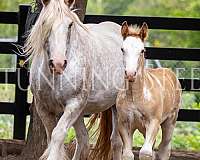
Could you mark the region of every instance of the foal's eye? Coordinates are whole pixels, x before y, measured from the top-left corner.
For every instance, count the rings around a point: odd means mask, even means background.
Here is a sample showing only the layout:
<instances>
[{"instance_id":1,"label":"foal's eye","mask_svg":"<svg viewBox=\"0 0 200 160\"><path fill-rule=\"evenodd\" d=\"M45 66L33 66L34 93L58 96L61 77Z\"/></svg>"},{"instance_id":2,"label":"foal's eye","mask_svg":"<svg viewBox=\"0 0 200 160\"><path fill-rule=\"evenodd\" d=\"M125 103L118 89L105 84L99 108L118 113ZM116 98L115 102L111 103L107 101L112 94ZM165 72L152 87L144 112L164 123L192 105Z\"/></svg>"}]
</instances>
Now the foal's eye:
<instances>
[{"instance_id":1,"label":"foal's eye","mask_svg":"<svg viewBox=\"0 0 200 160\"><path fill-rule=\"evenodd\" d=\"M121 48L121 51L124 53L125 52L123 48Z\"/></svg>"}]
</instances>

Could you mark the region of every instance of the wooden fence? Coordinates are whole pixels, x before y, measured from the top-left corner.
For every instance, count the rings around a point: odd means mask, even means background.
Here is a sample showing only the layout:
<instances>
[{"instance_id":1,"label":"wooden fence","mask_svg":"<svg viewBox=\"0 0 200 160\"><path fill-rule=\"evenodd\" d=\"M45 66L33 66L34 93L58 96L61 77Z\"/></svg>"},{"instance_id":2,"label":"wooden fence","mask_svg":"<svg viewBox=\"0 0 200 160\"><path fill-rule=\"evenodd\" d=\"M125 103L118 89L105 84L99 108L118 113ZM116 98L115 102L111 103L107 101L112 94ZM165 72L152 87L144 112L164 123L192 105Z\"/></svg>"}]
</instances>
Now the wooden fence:
<instances>
[{"instance_id":1,"label":"wooden fence","mask_svg":"<svg viewBox=\"0 0 200 160\"><path fill-rule=\"evenodd\" d=\"M29 79L27 67L21 67L19 62L24 61L24 57L17 55L16 72L10 72L6 73L4 72L0 72L0 83L15 84L15 103L6 103L0 102L0 114L9 114L14 115L14 124L13 139L25 139L26 121L26 116L29 115L29 108L30 104L27 103L27 89L29 84L28 79ZM85 23L96 23L104 21L112 21L121 24L125 19L130 24L140 24L145 21L149 24L149 29L156 29L179 30L183 30L200 31L200 19L194 18L177 18L155 17L124 16L118 16L96 15L86 15L85 19ZM0 24L18 24L18 40L15 42L0 42L0 53L7 54L14 54L18 51L15 45L23 45L24 41L25 26L27 17L31 11L31 6L25 5L19 5L19 12L0 12ZM196 61L200 61L200 48L163 48L147 47L147 53L146 58L150 59L169 60L177 60ZM200 110L189 110L181 109L179 113L178 121L183 121L200 122ZM184 91L200 91L200 79L180 79L181 84Z\"/></svg>"}]
</instances>

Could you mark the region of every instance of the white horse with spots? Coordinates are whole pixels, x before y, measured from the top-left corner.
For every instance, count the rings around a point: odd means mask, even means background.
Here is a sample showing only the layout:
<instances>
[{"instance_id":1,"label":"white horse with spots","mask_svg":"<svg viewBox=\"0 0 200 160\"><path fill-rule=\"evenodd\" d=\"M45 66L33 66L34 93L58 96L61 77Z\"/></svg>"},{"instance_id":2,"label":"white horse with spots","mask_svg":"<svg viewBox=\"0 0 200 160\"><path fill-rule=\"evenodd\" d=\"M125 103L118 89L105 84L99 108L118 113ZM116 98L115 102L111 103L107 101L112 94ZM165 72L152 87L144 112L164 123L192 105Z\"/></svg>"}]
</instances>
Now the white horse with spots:
<instances>
[{"instance_id":1,"label":"white horse with spots","mask_svg":"<svg viewBox=\"0 0 200 160\"><path fill-rule=\"evenodd\" d=\"M75 0L43 0L43 8L37 20L30 33L25 46L25 52L33 57L30 72L30 78L31 90L34 96L36 109L45 127L47 136L48 147L40 159L55 160L60 160L67 159L65 154L64 145L64 140L69 128L73 126L76 133L77 142L76 149L73 160L87 159L89 150L88 134L82 117L86 114L98 113L112 108L113 113L116 113L116 108L112 107L116 100L118 89L122 87L124 82L123 77L124 73L123 66L123 58L120 47L123 40L120 34L120 26L111 22L107 22L96 24L84 25L70 8L71 8ZM63 113L57 123L57 116Z\"/></svg>"},{"instance_id":2,"label":"white horse with spots","mask_svg":"<svg viewBox=\"0 0 200 160\"><path fill-rule=\"evenodd\" d=\"M181 86L176 76L171 70L166 68L154 69L145 69L144 64L145 60L144 55L145 50L144 46L144 42L147 36L148 27L145 22L141 28L137 27L135 28L127 26L127 22L124 22L121 29L122 36L124 40L122 47L125 71L125 82L124 90L119 91L116 104L117 109L118 119L114 119L115 124L114 128L120 132L114 132L115 141L113 150L117 157L124 160L134 160L134 156L132 152L133 133L137 129L142 133L145 138L145 142L139 153L140 160L150 160L154 159L161 160L165 160L169 159L171 146L170 143L175 125L181 101ZM109 144L110 131L107 129L112 127L105 127L106 125L110 124L111 119L105 120L105 116L100 119L100 134L96 149L96 155L102 155L106 150L106 154L110 154L110 151L106 149ZM159 146L157 155L154 155L153 151L153 147L155 143L157 135L160 125L162 129L162 140ZM112 156L107 158L112 160Z\"/></svg>"}]
</instances>

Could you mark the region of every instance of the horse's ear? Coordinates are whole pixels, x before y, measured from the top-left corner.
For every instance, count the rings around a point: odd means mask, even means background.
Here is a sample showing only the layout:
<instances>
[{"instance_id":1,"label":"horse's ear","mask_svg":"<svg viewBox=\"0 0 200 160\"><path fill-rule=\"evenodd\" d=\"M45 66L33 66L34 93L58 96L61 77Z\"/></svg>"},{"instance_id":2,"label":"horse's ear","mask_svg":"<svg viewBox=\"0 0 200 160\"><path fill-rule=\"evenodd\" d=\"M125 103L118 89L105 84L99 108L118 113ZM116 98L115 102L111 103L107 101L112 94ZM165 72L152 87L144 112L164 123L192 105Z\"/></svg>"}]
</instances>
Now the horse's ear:
<instances>
[{"instance_id":1,"label":"horse's ear","mask_svg":"<svg viewBox=\"0 0 200 160\"><path fill-rule=\"evenodd\" d=\"M43 5L43 6L47 6L50 1L51 0L41 0L41 1Z\"/></svg>"},{"instance_id":2,"label":"horse's ear","mask_svg":"<svg viewBox=\"0 0 200 160\"><path fill-rule=\"evenodd\" d=\"M121 32L121 33L124 39L129 35L129 27L127 21L125 21L122 23Z\"/></svg>"},{"instance_id":3,"label":"horse's ear","mask_svg":"<svg viewBox=\"0 0 200 160\"><path fill-rule=\"evenodd\" d=\"M74 5L75 1L76 0L63 0L65 1L65 5L66 4L70 7L72 7Z\"/></svg>"},{"instance_id":4,"label":"horse's ear","mask_svg":"<svg viewBox=\"0 0 200 160\"><path fill-rule=\"evenodd\" d=\"M144 22L142 26L139 34L141 39L143 40L141 41L145 41L147 39L148 35L148 26L146 22Z\"/></svg>"}]
</instances>

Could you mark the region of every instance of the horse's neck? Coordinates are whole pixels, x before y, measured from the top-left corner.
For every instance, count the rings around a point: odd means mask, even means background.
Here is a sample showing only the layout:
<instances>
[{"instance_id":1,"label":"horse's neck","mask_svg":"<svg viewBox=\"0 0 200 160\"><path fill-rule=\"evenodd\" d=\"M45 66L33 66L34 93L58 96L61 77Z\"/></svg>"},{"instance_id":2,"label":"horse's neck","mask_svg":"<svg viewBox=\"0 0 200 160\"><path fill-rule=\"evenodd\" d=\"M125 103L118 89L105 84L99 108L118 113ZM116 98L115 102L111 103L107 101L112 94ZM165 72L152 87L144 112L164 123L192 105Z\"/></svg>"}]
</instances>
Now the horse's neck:
<instances>
[{"instance_id":1,"label":"horse's neck","mask_svg":"<svg viewBox=\"0 0 200 160\"><path fill-rule=\"evenodd\" d=\"M87 56L89 56L88 53L89 55L88 51L85 51L90 47L88 43L88 35L84 29L78 25L74 26L73 25L71 32L69 45L71 46L67 49L69 50L69 55L68 55L71 59L82 60L84 61L81 63L84 63Z\"/></svg>"}]
</instances>

